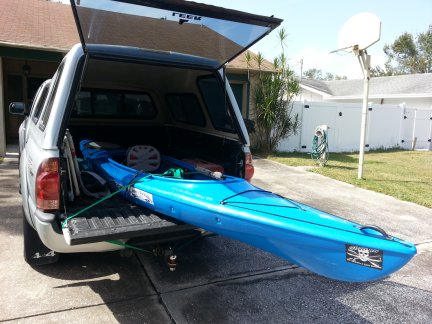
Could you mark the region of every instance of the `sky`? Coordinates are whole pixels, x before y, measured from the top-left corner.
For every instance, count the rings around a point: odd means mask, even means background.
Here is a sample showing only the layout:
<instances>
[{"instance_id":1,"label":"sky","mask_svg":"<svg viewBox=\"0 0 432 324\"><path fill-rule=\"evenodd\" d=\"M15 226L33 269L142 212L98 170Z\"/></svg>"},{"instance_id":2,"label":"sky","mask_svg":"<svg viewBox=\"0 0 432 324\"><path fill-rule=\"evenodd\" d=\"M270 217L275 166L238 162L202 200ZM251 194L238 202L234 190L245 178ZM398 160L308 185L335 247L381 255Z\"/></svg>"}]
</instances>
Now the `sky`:
<instances>
[{"instance_id":1,"label":"sky","mask_svg":"<svg viewBox=\"0 0 432 324\"><path fill-rule=\"evenodd\" d=\"M371 12L381 19L381 40L368 48L368 52L371 56L371 66L383 65L385 61L385 55L382 50L385 44L390 44L400 35L406 32L416 35L427 30L428 26L432 23L432 0L267 0L263 1L251 0L196 0L194 1L268 16L272 15L285 21L280 25L285 28L288 34L286 45L286 50L291 68L299 74L301 65L299 61L303 60L303 71L312 68L322 69L323 73L329 72L335 75L346 76L351 79L356 78L362 78L362 71L356 57L351 53L342 52L329 54L330 51L337 49L337 41L339 30L350 17L362 12ZM265 58L271 61L281 52L276 31L273 32L251 48L255 52L262 52Z\"/></svg>"}]
</instances>

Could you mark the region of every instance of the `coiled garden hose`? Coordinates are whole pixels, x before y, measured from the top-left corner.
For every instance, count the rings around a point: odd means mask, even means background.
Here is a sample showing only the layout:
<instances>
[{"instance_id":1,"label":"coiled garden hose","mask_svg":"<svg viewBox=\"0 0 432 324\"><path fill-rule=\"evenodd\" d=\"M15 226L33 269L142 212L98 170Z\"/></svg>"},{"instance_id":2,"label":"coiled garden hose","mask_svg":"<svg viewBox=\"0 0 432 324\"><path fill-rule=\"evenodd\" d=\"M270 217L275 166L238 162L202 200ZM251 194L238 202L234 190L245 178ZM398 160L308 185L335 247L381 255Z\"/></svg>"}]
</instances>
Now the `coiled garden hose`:
<instances>
[{"instance_id":1,"label":"coiled garden hose","mask_svg":"<svg viewBox=\"0 0 432 324\"><path fill-rule=\"evenodd\" d=\"M320 166L324 166L327 162L329 157L328 142L327 132L326 127L324 127L318 126L315 131L315 133L312 142L312 147L311 158L317 162Z\"/></svg>"}]
</instances>

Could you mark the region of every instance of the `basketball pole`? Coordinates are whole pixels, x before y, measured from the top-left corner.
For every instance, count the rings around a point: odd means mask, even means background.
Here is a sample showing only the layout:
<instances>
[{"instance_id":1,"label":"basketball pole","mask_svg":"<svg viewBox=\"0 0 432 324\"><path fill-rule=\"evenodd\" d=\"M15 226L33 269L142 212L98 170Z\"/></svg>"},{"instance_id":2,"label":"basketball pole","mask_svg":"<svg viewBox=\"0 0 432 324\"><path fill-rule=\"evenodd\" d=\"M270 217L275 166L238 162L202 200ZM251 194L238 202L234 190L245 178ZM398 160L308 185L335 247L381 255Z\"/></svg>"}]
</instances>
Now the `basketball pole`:
<instances>
[{"instance_id":1,"label":"basketball pole","mask_svg":"<svg viewBox=\"0 0 432 324\"><path fill-rule=\"evenodd\" d=\"M361 66L363 73L364 79L363 94L362 113L361 128L360 141L359 154L358 179L363 179L364 160L366 140L367 121L368 113L368 98L369 92L370 70L370 64L371 56L367 54L366 50L364 49L359 50L358 47L353 49L353 51L357 57Z\"/></svg>"},{"instance_id":2,"label":"basketball pole","mask_svg":"<svg viewBox=\"0 0 432 324\"><path fill-rule=\"evenodd\" d=\"M348 19L339 31L338 40L338 45L339 49L331 52L331 53L349 49L357 57L363 72L364 80L362 112L359 156L358 179L363 179L364 160L365 156L366 134L367 129L368 107L369 83L371 74L370 71L370 66L371 56L367 54L366 49L380 40L381 32L381 20L375 15L371 13L359 13Z\"/></svg>"}]
</instances>

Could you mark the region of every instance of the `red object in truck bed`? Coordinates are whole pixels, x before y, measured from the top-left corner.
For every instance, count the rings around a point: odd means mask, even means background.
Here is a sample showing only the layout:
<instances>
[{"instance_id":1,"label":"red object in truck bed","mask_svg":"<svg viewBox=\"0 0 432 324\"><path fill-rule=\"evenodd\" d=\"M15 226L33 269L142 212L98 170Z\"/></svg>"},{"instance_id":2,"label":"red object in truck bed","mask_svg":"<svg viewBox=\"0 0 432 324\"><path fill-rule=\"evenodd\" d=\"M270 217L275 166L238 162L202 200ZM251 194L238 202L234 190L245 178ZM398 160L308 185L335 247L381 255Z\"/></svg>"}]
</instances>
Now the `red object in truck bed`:
<instances>
[{"instance_id":1,"label":"red object in truck bed","mask_svg":"<svg viewBox=\"0 0 432 324\"><path fill-rule=\"evenodd\" d=\"M192 158L194 159L183 159L183 161L191 164L195 166L195 167L202 168L208 170L212 172L219 172L224 173L224 169L223 166L216 164L203 160L196 158Z\"/></svg>"}]
</instances>

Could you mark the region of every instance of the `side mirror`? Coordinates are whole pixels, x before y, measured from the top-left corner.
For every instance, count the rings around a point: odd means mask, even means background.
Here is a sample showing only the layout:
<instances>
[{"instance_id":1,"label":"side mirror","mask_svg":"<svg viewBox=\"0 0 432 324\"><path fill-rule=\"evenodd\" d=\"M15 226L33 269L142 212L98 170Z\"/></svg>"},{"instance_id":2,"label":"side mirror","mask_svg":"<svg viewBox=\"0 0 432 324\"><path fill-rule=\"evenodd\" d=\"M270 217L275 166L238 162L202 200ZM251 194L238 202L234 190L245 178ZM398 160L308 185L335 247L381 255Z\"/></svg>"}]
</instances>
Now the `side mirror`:
<instances>
[{"instance_id":1,"label":"side mirror","mask_svg":"<svg viewBox=\"0 0 432 324\"><path fill-rule=\"evenodd\" d=\"M28 112L25 103L21 102L11 102L9 106L9 113L17 115L28 115Z\"/></svg>"}]
</instances>

